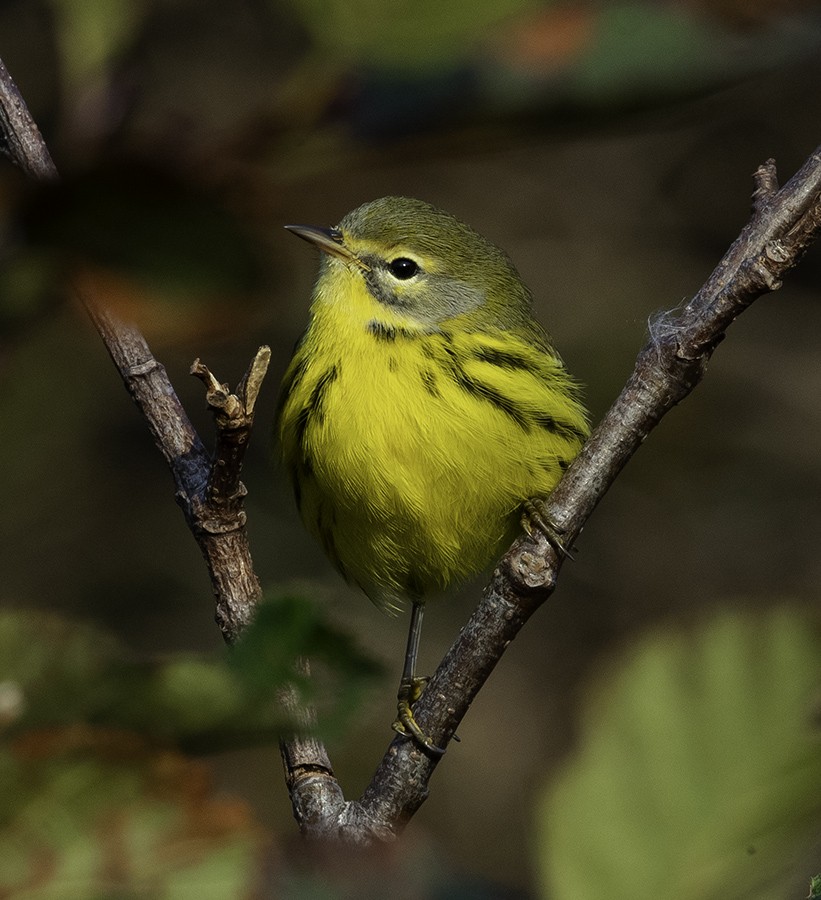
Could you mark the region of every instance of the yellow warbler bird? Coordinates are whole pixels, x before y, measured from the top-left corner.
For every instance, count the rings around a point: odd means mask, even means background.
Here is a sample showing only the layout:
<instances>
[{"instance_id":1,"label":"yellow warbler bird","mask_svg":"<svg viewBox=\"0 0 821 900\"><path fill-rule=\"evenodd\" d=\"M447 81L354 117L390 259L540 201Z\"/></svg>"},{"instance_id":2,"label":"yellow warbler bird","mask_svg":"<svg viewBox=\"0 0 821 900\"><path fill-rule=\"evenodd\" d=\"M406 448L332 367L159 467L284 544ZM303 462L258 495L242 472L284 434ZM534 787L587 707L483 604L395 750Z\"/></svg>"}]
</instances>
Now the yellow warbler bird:
<instances>
[{"instance_id":1,"label":"yellow warbler bird","mask_svg":"<svg viewBox=\"0 0 821 900\"><path fill-rule=\"evenodd\" d=\"M277 425L283 457L304 522L338 570L383 610L396 610L409 601L413 608L395 728L432 752L441 752L416 724L411 708L426 682L415 674L424 599L484 569L513 541L526 500L548 496L588 435L587 416L575 385L546 333L531 315L532 297L506 254L455 217L424 202L402 197L386 197L360 206L333 228L295 225L285 227L323 251L308 324L283 381Z\"/></svg>"}]
</instances>

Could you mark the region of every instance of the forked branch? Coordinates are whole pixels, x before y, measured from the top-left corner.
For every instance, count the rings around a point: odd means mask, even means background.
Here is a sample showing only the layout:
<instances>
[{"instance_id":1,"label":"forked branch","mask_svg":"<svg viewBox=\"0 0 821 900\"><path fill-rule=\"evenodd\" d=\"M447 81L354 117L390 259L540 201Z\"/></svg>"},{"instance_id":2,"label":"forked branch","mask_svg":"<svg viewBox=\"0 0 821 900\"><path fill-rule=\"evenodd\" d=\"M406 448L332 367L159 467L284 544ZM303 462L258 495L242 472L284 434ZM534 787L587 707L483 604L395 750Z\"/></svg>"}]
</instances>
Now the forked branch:
<instances>
[{"instance_id":1,"label":"forked branch","mask_svg":"<svg viewBox=\"0 0 821 900\"><path fill-rule=\"evenodd\" d=\"M733 320L760 295L779 288L782 278L798 261L821 229L821 147L783 188L778 187L774 161L768 160L756 171L752 218L698 293L678 312L657 316L650 326L650 336L625 387L546 503L546 514L571 544L619 472L667 411L689 394L703 377L709 359ZM239 468L252 421L256 390L268 360L263 347L235 395L197 363L193 372L204 381L216 416L218 433L216 457L223 465L213 466L162 370L137 330L114 319L97 304L87 302L89 312L173 471L181 504L209 565L218 598L218 618L228 641L236 639L250 620L259 592L245 536ZM561 562L546 539L537 535L519 538L500 562L478 606L413 709L417 721L437 746L446 746L482 685L522 626L554 590ZM438 758L427 755L412 741L396 736L361 799L346 802L323 746L308 735L283 744L283 758L294 811L304 834L366 844L395 837L425 799ZM7 153L33 177L51 179L57 176L47 151L10 78L0 62L0 120ZM302 710L306 730L310 732L311 714Z\"/></svg>"},{"instance_id":2,"label":"forked branch","mask_svg":"<svg viewBox=\"0 0 821 900\"><path fill-rule=\"evenodd\" d=\"M254 403L271 354L267 347L260 348L238 391L238 398L226 389L207 395L217 423L217 454L213 461L194 429L162 365L155 359L139 329L111 314L89 284L80 296L131 396L144 417L157 447L165 458L174 479L177 500L205 558L216 601L216 618L226 640L233 643L250 621L262 591L253 569L242 503L245 490L238 478L253 419ZM2 131L2 147L8 156L35 180L57 182L58 174L45 144L13 80L0 59L0 127Z\"/></svg>"},{"instance_id":3,"label":"forked branch","mask_svg":"<svg viewBox=\"0 0 821 900\"><path fill-rule=\"evenodd\" d=\"M563 530L570 545L621 470L664 415L692 391L705 374L707 362L733 320L761 295L778 288L785 273L796 264L821 230L821 146L780 191L772 159L755 173L755 203L752 218L699 291L680 312L659 315L651 322L649 341L640 352L628 382L546 503L547 518ZM534 531L533 537L519 537L497 567L480 603L413 708L416 719L435 744L445 747L503 652L535 610L553 593L562 562L546 539ZM363 813L368 821L398 830L425 800L429 779L439 760L425 755L411 742L395 739L352 817L357 826ZM352 812L343 809L340 821Z\"/></svg>"}]
</instances>

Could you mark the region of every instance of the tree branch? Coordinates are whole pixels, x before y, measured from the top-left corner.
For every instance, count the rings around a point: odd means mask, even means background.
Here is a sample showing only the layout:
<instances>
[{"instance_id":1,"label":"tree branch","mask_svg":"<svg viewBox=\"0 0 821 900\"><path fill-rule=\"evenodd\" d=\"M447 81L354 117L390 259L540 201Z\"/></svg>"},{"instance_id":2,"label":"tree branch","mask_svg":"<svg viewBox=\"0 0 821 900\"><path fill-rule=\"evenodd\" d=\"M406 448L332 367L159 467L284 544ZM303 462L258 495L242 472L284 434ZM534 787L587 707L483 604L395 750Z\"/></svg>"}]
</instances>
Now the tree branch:
<instances>
[{"instance_id":1,"label":"tree branch","mask_svg":"<svg viewBox=\"0 0 821 900\"><path fill-rule=\"evenodd\" d=\"M242 507L246 490L238 478L252 426L254 406L260 382L270 359L270 349L266 346L259 349L235 396L225 385L219 385L209 371L197 359L191 373L217 384L217 390L209 388L206 398L214 414L217 431L217 450L212 460L188 417L163 367L152 354L143 336L135 326L117 319L86 294L81 298L129 392L146 421L155 444L163 455L174 479L176 499L205 559L216 602L215 617L227 642L232 644L250 622L262 592L253 565L245 527L247 518ZM246 390L249 382L253 383L253 392Z\"/></svg>"},{"instance_id":2,"label":"tree branch","mask_svg":"<svg viewBox=\"0 0 821 900\"><path fill-rule=\"evenodd\" d=\"M777 289L784 274L796 264L821 229L821 147L783 188L779 189L773 160L766 161L755 174L753 217L701 289L680 312L660 315L650 322L650 339L640 353L626 386L545 504L549 520L562 528L570 545L620 471L666 412L688 395L703 377L709 359L732 321L761 294ZM258 385L267 363L267 348L262 348L234 396L197 361L192 372L204 381L218 426L216 465L211 462L166 377L139 332L86 300L88 310L173 473L180 502L207 561L217 597L218 619L228 641L235 640L250 620L259 592L245 535L239 467L250 430ZM437 746L446 746L484 682L526 621L554 590L562 562L543 535L519 538L498 564L478 606L413 708L417 721ZM294 811L303 833L313 837L334 837L360 845L394 838L425 800L430 778L440 758L427 755L416 743L398 735L391 743L362 799L346 802L323 746L311 737L313 711L300 709L295 694L284 691L282 700L303 725L306 733L283 744L282 753ZM0 62L0 121L7 153L33 177L53 180L57 172L15 86Z\"/></svg>"},{"instance_id":3,"label":"tree branch","mask_svg":"<svg viewBox=\"0 0 821 900\"><path fill-rule=\"evenodd\" d=\"M731 323L759 296L780 287L782 276L794 266L821 230L821 146L784 187L778 191L773 160L768 161L756 174L754 215L701 289L678 314L662 314L650 322L650 339L640 353L627 384L545 504L548 519L562 529L571 545L615 478L664 415L692 391L705 374L707 362ZM520 536L497 566L479 604L413 708L422 729L438 747L447 745L479 690L507 648L531 615L554 591L562 561L545 537L535 532L533 537ZM386 827L397 835L426 798L429 780L439 760L422 752L411 740L395 738L361 800L339 811L338 828L354 842L369 839L361 830L365 821L375 835ZM299 794L312 791L313 784L298 784L294 802L305 806L310 801ZM321 831L326 832L329 824L323 821Z\"/></svg>"},{"instance_id":4,"label":"tree branch","mask_svg":"<svg viewBox=\"0 0 821 900\"><path fill-rule=\"evenodd\" d=\"M267 346L260 349L239 389L240 396L231 395L225 386L209 393L209 404L214 411L217 425L217 457L212 461L178 398L162 365L155 359L138 328L115 317L87 291L80 296L128 390L147 423L155 444L163 455L175 481L176 498L205 559L216 600L216 619L227 642L234 642L250 621L262 591L254 571L245 528L245 514L241 507L245 491L238 478L253 419L253 407L271 354ZM0 123L3 150L33 179L50 182L59 180L56 167L16 85L0 59Z\"/></svg>"},{"instance_id":5,"label":"tree branch","mask_svg":"<svg viewBox=\"0 0 821 900\"><path fill-rule=\"evenodd\" d=\"M23 170L28 176L37 181L57 181L58 173L40 133L16 85L0 58L0 151Z\"/></svg>"}]
</instances>

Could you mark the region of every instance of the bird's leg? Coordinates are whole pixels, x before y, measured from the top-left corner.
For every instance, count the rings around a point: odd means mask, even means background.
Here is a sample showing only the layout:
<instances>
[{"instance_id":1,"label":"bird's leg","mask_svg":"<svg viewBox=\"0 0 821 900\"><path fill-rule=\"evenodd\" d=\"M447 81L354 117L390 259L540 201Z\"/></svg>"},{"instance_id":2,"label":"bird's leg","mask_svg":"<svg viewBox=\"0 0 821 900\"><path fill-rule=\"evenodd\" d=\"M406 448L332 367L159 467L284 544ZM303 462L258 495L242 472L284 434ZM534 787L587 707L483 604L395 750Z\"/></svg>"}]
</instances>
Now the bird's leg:
<instances>
[{"instance_id":1,"label":"bird's leg","mask_svg":"<svg viewBox=\"0 0 821 900\"><path fill-rule=\"evenodd\" d=\"M419 602L413 601L403 673L397 697L397 717L392 727L398 733L412 738L425 749L439 757L446 751L433 743L429 736L425 735L413 716L412 707L421 694L429 679L415 674L419 646L424 605Z\"/></svg>"},{"instance_id":2,"label":"bird's leg","mask_svg":"<svg viewBox=\"0 0 821 900\"><path fill-rule=\"evenodd\" d=\"M548 519L543 513L542 504L528 498L523 504L523 510L521 518L521 524L528 536L532 536L533 530L536 529L541 532L560 557L573 559L571 552L564 542L564 531Z\"/></svg>"}]
</instances>

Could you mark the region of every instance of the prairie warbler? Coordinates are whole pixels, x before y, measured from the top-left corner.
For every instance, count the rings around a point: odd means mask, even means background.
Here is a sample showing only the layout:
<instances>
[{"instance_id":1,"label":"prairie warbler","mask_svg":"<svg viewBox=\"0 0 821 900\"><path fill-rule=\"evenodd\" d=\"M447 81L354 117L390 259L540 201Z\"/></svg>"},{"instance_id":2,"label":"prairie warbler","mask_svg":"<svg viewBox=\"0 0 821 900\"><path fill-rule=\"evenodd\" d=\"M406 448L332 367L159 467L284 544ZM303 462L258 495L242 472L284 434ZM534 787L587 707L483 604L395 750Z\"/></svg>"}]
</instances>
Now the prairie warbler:
<instances>
[{"instance_id":1,"label":"prairie warbler","mask_svg":"<svg viewBox=\"0 0 821 900\"><path fill-rule=\"evenodd\" d=\"M411 708L426 682L415 673L424 599L484 569L515 536L525 502L550 493L588 434L587 417L574 383L547 335L531 315L531 295L506 254L456 218L424 202L400 197L387 197L363 205L344 217L337 227L285 226L323 251L308 326L283 380L277 425L283 457L303 520L343 577L359 585L377 606L390 611L411 603L411 624L394 728L434 752L440 752L415 722Z\"/></svg>"}]
</instances>

